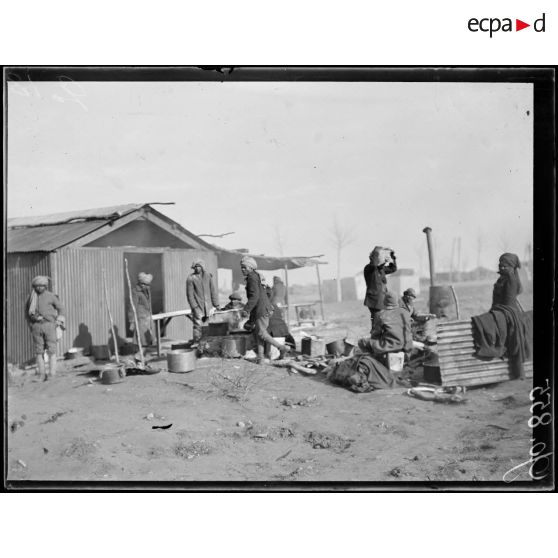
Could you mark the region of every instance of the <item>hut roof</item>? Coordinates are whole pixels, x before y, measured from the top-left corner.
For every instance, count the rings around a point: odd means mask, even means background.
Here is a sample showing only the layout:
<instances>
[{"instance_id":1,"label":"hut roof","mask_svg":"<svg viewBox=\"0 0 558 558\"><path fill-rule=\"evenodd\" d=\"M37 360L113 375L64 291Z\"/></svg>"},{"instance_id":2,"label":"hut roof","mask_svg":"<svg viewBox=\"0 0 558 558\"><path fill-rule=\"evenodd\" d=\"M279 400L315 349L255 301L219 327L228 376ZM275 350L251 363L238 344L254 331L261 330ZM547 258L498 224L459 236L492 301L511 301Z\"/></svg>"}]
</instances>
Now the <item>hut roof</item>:
<instances>
[{"instance_id":1,"label":"hut roof","mask_svg":"<svg viewBox=\"0 0 558 558\"><path fill-rule=\"evenodd\" d=\"M71 244L108 225L117 225L120 220L144 209L154 214L170 227L169 232L187 237L201 248L217 253L220 268L232 269L239 266L240 260L247 252L243 250L229 250L209 243L187 230L178 223L153 209L151 205L168 204L170 202L154 202L148 203L129 204L31 217L8 218L7 252L11 253L18 252L51 252ZM260 270L295 269L321 263L318 256L275 257L271 256L249 254L255 259ZM111 226L107 233L114 229Z\"/></svg>"}]
</instances>

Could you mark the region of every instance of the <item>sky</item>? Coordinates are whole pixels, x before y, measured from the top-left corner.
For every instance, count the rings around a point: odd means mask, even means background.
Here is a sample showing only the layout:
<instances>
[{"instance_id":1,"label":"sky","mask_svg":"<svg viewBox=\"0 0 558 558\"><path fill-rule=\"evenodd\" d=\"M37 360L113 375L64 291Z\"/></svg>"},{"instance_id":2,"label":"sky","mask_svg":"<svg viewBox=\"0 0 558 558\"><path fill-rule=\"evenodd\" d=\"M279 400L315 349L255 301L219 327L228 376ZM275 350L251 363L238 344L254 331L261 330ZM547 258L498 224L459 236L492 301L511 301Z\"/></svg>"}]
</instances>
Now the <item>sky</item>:
<instances>
[{"instance_id":1,"label":"sky","mask_svg":"<svg viewBox=\"0 0 558 558\"><path fill-rule=\"evenodd\" d=\"M461 238L461 269L468 270L479 264L496 269L499 254L508 250L524 258L526 245L532 240L533 190L533 96L531 84L484 83L186 82L60 82L8 83L7 217L29 216L129 203L176 202L173 206L155 207L195 234L235 233L212 241L228 249L245 248L256 254L295 256L323 255L328 264L321 267L322 279L336 276L336 248L331 234L335 223L351 237L341 256L342 277L361 272L374 245L390 246L395 250L399 266L429 273L424 226L432 227L437 271L449 270L453 239ZM315 269L295 270L289 281L301 283L313 282Z\"/></svg>"}]
</instances>

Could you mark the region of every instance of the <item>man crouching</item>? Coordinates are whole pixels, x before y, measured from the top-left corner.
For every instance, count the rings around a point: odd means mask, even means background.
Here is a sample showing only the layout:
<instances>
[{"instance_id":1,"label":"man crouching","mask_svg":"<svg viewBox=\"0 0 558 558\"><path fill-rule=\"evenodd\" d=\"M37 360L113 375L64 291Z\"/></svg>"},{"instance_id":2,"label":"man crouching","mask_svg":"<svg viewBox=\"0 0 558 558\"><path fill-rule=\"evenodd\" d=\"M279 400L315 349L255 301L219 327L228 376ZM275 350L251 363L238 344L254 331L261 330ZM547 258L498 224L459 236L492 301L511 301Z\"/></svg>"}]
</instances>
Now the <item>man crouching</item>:
<instances>
[{"instance_id":1,"label":"man crouching","mask_svg":"<svg viewBox=\"0 0 558 558\"><path fill-rule=\"evenodd\" d=\"M49 278L45 276L37 276L32 281L32 291L26 303L26 318L32 334L34 353L36 357L37 371L37 376L45 380L56 376L57 354L57 325L64 326L65 320L63 313L63 308L57 295L47 290ZM46 349L49 359L49 370L47 374L45 367L44 353Z\"/></svg>"},{"instance_id":2,"label":"man crouching","mask_svg":"<svg viewBox=\"0 0 558 558\"><path fill-rule=\"evenodd\" d=\"M254 326L254 333L257 346L257 362L261 364L265 362L264 355L266 342L276 347L280 353L280 359L284 358L285 354L289 352L290 348L277 342L268 332L269 321L274 309L266 290L261 277L257 271L257 263L252 257L244 256L241 260L241 271L246 279L246 287L247 301L243 313L250 316L249 320Z\"/></svg>"}]
</instances>

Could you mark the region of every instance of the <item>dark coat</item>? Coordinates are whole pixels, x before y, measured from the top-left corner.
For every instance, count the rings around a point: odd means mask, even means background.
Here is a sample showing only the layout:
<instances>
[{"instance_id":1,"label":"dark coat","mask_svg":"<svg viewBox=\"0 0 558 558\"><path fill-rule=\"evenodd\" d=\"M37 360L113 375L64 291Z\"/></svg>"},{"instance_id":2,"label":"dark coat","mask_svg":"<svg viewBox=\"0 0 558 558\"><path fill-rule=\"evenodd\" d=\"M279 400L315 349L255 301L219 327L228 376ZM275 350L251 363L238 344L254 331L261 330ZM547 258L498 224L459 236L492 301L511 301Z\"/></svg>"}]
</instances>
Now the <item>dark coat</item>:
<instances>
[{"instance_id":1,"label":"dark coat","mask_svg":"<svg viewBox=\"0 0 558 558\"><path fill-rule=\"evenodd\" d=\"M186 289L187 299L192 311L200 317L204 317L208 316L211 309L219 306L218 298L214 283L212 274L204 270L201 274L192 273L188 277L186 283Z\"/></svg>"},{"instance_id":2,"label":"dark coat","mask_svg":"<svg viewBox=\"0 0 558 558\"><path fill-rule=\"evenodd\" d=\"M271 315L273 311L273 306L264 286L261 281L261 277L256 271L251 270L246 277L246 286L247 302L243 309L250 315L250 321L253 322L262 317Z\"/></svg>"},{"instance_id":3,"label":"dark coat","mask_svg":"<svg viewBox=\"0 0 558 558\"><path fill-rule=\"evenodd\" d=\"M398 307L385 309L380 312L375 320L374 329L371 336L370 347L374 353L379 354L402 351L410 351L412 346L411 320L408 311Z\"/></svg>"},{"instance_id":4,"label":"dark coat","mask_svg":"<svg viewBox=\"0 0 558 558\"><path fill-rule=\"evenodd\" d=\"M271 298L273 304L280 304L282 305L286 303L286 287L284 283L280 280L276 280L273 284Z\"/></svg>"},{"instance_id":5,"label":"dark coat","mask_svg":"<svg viewBox=\"0 0 558 558\"><path fill-rule=\"evenodd\" d=\"M393 262L389 264L380 266L370 263L365 266L364 271L364 276L367 288L364 305L371 309L380 310L384 308L384 296L387 289L387 282L386 275L397 271L397 265L394 257Z\"/></svg>"},{"instance_id":6,"label":"dark coat","mask_svg":"<svg viewBox=\"0 0 558 558\"><path fill-rule=\"evenodd\" d=\"M138 320L147 319L151 319L152 313L151 297L149 288L144 289L139 283L132 291L132 298L137 314ZM134 316L131 306L128 313L128 318L131 323L134 323Z\"/></svg>"},{"instance_id":7,"label":"dark coat","mask_svg":"<svg viewBox=\"0 0 558 558\"><path fill-rule=\"evenodd\" d=\"M510 306L516 309L519 309L517 298L521 291L520 281L514 273L511 274L501 275L494 285L493 292L492 307L499 305Z\"/></svg>"}]
</instances>

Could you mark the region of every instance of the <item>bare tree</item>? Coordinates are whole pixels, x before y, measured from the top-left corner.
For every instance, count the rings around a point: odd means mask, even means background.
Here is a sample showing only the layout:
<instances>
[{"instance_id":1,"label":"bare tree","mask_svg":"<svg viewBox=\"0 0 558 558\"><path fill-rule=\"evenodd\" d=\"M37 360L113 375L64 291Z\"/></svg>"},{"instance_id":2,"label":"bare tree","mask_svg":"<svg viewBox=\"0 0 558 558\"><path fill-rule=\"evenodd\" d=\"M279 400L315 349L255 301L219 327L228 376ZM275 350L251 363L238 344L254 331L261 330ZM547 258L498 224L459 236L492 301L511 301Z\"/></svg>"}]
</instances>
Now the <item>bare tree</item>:
<instances>
[{"instance_id":1,"label":"bare tree","mask_svg":"<svg viewBox=\"0 0 558 558\"><path fill-rule=\"evenodd\" d=\"M274 228L274 239L276 248L278 251L280 256L284 256L284 240L282 232L280 227L277 223Z\"/></svg>"},{"instance_id":2,"label":"bare tree","mask_svg":"<svg viewBox=\"0 0 558 558\"><path fill-rule=\"evenodd\" d=\"M477 270L476 272L477 276L477 280L480 279L481 267L481 263L482 253L484 246L484 236L483 231L479 230L476 236L476 264Z\"/></svg>"},{"instance_id":3,"label":"bare tree","mask_svg":"<svg viewBox=\"0 0 558 558\"><path fill-rule=\"evenodd\" d=\"M337 276L336 280L337 290L337 301L341 303L341 257L343 249L355 241L355 237L353 231L349 228L341 224L336 215L334 222L329 231L331 240L336 250L337 256Z\"/></svg>"},{"instance_id":4,"label":"bare tree","mask_svg":"<svg viewBox=\"0 0 558 558\"><path fill-rule=\"evenodd\" d=\"M503 252L508 252L510 248L510 241L509 237L505 232L501 233L499 237L498 244L499 249Z\"/></svg>"}]
</instances>

